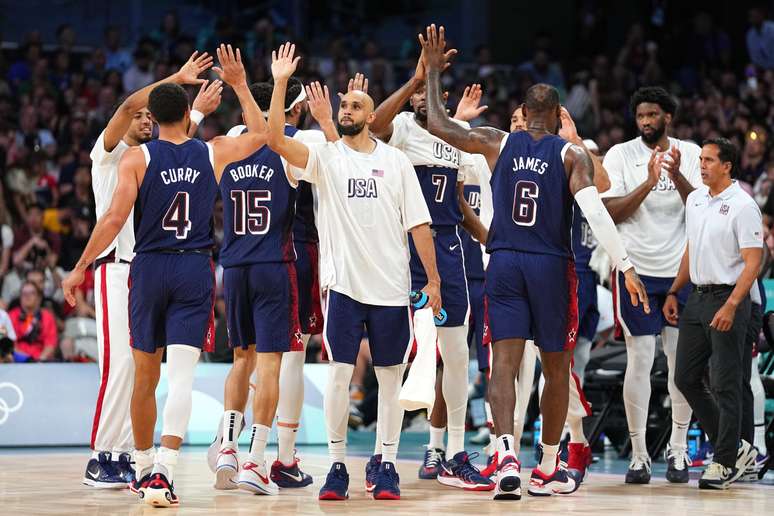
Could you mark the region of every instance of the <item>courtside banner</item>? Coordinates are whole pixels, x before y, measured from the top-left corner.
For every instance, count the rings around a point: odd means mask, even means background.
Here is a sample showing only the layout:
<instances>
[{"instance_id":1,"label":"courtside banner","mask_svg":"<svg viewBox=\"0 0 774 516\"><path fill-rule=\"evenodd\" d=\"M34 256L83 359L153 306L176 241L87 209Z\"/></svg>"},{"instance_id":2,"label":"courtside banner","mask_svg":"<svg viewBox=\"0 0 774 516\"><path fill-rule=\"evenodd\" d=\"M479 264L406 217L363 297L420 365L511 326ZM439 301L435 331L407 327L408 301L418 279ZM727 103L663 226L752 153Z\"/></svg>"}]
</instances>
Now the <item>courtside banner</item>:
<instances>
[{"instance_id":1,"label":"courtside banner","mask_svg":"<svg viewBox=\"0 0 774 516\"><path fill-rule=\"evenodd\" d=\"M48 446L89 445L93 418L99 385L99 371L96 363L83 364L0 364L0 446ZM193 408L185 443L190 444L210 444L221 421L224 380L231 366L227 364L201 363L197 365L193 391ZM323 412L323 395L327 378L327 364L308 364L304 366L305 384L305 401L297 440L298 444L323 444L327 442ZM163 406L167 396L166 364L162 364L161 378L157 391L158 420L156 427L156 438L158 441L163 421ZM241 434L240 443L249 444L249 431ZM249 408L245 420L249 427L252 417ZM276 443L276 430L272 429L270 440Z\"/></svg>"}]
</instances>

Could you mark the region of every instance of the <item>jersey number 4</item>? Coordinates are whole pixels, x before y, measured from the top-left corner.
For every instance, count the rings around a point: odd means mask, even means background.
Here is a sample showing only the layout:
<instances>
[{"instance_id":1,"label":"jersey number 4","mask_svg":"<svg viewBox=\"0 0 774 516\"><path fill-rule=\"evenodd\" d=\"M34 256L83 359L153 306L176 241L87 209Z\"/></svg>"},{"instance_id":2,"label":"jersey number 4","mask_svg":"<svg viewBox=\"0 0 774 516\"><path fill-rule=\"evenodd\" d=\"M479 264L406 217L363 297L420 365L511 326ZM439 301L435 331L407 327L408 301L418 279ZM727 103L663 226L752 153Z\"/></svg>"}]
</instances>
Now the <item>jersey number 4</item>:
<instances>
[{"instance_id":1,"label":"jersey number 4","mask_svg":"<svg viewBox=\"0 0 774 516\"><path fill-rule=\"evenodd\" d=\"M164 230L175 232L175 237L180 240L186 239L191 229L192 224L189 218L189 196L188 192L177 192L171 204L163 218L162 222L162 226Z\"/></svg>"},{"instance_id":2,"label":"jersey number 4","mask_svg":"<svg viewBox=\"0 0 774 516\"><path fill-rule=\"evenodd\" d=\"M230 196L234 206L234 232L238 235L244 235L248 232L253 235L259 235L266 234L269 229L271 213L269 207L260 204L263 202L271 201L271 191L267 190L252 190L248 191L236 190L231 190Z\"/></svg>"},{"instance_id":3,"label":"jersey number 4","mask_svg":"<svg viewBox=\"0 0 774 516\"><path fill-rule=\"evenodd\" d=\"M523 226L532 226L536 223L537 207L537 199L539 195L539 186L533 181L520 180L516 183L515 187L512 217L513 221L518 225Z\"/></svg>"}]
</instances>

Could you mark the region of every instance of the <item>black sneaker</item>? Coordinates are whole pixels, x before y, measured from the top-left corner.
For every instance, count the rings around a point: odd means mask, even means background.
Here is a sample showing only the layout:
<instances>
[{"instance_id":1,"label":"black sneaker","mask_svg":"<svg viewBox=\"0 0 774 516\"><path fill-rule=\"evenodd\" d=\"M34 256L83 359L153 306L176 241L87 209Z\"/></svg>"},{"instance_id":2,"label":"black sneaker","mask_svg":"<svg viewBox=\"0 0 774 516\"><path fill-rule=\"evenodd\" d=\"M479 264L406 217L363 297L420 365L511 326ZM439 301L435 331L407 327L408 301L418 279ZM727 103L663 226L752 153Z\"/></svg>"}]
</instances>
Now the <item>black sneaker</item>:
<instances>
[{"instance_id":1,"label":"black sneaker","mask_svg":"<svg viewBox=\"0 0 774 516\"><path fill-rule=\"evenodd\" d=\"M673 447L669 444L665 453L668 466L666 474L666 479L672 483L689 483L689 474L688 467L691 461L687 451L687 447Z\"/></svg>"},{"instance_id":2,"label":"black sneaker","mask_svg":"<svg viewBox=\"0 0 774 516\"><path fill-rule=\"evenodd\" d=\"M649 484L651 477L651 463L650 459L647 455L639 456L634 455L632 458L625 479L625 483L630 484Z\"/></svg>"},{"instance_id":3,"label":"black sneaker","mask_svg":"<svg viewBox=\"0 0 774 516\"><path fill-rule=\"evenodd\" d=\"M712 462L703 473L699 481L699 489L727 489L734 480L734 476L736 473L736 468L728 468L719 463Z\"/></svg>"},{"instance_id":4,"label":"black sneaker","mask_svg":"<svg viewBox=\"0 0 774 516\"><path fill-rule=\"evenodd\" d=\"M124 479L127 484L131 484L135 479L135 471L132 465L133 464L131 454L127 452L119 454L119 460L112 463L120 477Z\"/></svg>"}]
</instances>

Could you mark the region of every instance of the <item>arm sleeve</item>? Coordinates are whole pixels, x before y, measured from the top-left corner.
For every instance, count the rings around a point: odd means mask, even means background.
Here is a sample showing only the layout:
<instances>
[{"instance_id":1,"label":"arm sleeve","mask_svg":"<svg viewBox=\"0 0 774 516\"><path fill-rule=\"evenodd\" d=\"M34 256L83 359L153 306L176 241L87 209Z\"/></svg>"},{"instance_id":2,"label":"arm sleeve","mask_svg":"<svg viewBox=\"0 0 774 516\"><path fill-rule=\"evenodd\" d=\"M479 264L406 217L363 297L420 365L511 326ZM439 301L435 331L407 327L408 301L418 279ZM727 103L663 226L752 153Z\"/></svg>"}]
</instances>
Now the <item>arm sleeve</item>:
<instances>
[{"instance_id":1,"label":"arm sleeve","mask_svg":"<svg viewBox=\"0 0 774 516\"><path fill-rule=\"evenodd\" d=\"M610 189L602 194L602 198L621 197L627 194L623 173L624 166L623 157L618 146L614 146L604 157L603 165L608 175L611 184Z\"/></svg>"},{"instance_id":2,"label":"arm sleeve","mask_svg":"<svg viewBox=\"0 0 774 516\"><path fill-rule=\"evenodd\" d=\"M399 165L402 175L403 197L401 208L402 218L405 230L408 231L419 225L432 222L416 173L408 158L401 152L399 158Z\"/></svg>"},{"instance_id":3,"label":"arm sleeve","mask_svg":"<svg viewBox=\"0 0 774 516\"><path fill-rule=\"evenodd\" d=\"M290 171L297 180L303 180L312 183L319 183L323 170L323 156L327 148L327 144L314 144L310 145L307 145L309 153L306 169L301 169L294 167L290 167Z\"/></svg>"},{"instance_id":4,"label":"arm sleeve","mask_svg":"<svg viewBox=\"0 0 774 516\"><path fill-rule=\"evenodd\" d=\"M589 186L576 193L575 198L598 242L610 256L612 261L620 272L624 272L632 267L631 263L612 219L602 202L596 187Z\"/></svg>"},{"instance_id":5,"label":"arm sleeve","mask_svg":"<svg viewBox=\"0 0 774 516\"><path fill-rule=\"evenodd\" d=\"M734 223L734 230L737 240L740 249L749 248L760 248L763 246L762 233L762 217L759 210L755 204L751 203L746 205L735 218Z\"/></svg>"}]
</instances>

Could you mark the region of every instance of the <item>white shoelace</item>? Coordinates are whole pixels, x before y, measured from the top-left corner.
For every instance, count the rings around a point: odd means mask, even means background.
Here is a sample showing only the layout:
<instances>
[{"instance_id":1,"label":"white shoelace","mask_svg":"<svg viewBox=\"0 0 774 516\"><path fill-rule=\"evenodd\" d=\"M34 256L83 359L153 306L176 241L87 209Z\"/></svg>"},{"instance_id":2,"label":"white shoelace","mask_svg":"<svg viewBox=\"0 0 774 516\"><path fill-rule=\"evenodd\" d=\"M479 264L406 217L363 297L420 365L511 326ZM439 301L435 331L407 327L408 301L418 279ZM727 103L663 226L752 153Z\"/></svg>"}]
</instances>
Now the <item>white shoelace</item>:
<instances>
[{"instance_id":1,"label":"white shoelace","mask_svg":"<svg viewBox=\"0 0 774 516\"><path fill-rule=\"evenodd\" d=\"M674 465L676 470L683 470L692 462L687 452L687 448L674 447L670 449L668 454L667 459L674 458Z\"/></svg>"},{"instance_id":2,"label":"white shoelace","mask_svg":"<svg viewBox=\"0 0 774 516\"><path fill-rule=\"evenodd\" d=\"M633 456L628 469L637 470L642 469L643 465L650 474L651 469L651 464L649 458L645 456L640 456L637 455Z\"/></svg>"}]
</instances>

